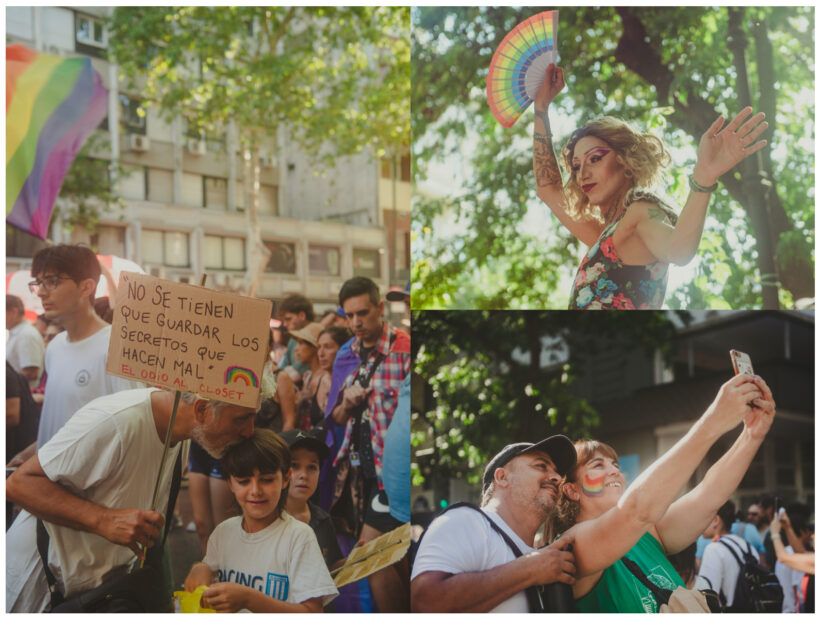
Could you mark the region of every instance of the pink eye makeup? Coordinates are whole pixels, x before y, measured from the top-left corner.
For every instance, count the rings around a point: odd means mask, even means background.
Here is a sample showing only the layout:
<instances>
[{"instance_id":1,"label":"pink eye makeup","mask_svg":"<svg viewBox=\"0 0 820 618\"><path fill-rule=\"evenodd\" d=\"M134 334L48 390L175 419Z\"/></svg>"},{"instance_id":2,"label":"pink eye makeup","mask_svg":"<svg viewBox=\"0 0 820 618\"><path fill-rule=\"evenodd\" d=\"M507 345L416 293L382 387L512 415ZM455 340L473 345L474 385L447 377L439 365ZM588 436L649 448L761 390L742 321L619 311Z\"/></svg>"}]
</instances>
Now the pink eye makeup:
<instances>
[{"instance_id":1,"label":"pink eye makeup","mask_svg":"<svg viewBox=\"0 0 820 618\"><path fill-rule=\"evenodd\" d=\"M589 151L584 155L584 161L591 159L594 164L599 161L612 150L606 148L600 147L601 148L596 148ZM580 160L576 158L572 162L572 170L577 172L580 168Z\"/></svg>"}]
</instances>

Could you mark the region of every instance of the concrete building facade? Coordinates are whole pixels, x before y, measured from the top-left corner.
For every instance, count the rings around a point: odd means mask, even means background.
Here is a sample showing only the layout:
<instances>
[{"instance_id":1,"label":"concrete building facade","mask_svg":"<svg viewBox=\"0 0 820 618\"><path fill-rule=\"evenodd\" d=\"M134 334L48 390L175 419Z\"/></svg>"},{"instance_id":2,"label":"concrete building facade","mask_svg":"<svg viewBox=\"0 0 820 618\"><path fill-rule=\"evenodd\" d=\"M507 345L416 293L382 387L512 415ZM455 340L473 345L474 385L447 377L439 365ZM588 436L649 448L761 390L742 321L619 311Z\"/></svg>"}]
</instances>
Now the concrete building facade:
<instances>
[{"instance_id":1,"label":"concrete building facade","mask_svg":"<svg viewBox=\"0 0 820 618\"><path fill-rule=\"evenodd\" d=\"M89 56L109 92L108 118L98 130L105 145L97 155L117 158L127 171L115 184L124 209L104 213L95 233L76 228L68 233L59 221L52 228L52 242L87 242L105 254L114 254L138 262L148 273L172 280L196 283L207 273L206 286L221 289L236 289L249 263L247 195L243 162L234 125L217 134L201 130L187 122L183 112L168 122L154 107L142 108L139 93L123 91L118 82L117 68L102 57L108 41L103 19L114 9L106 7L6 7L7 43L19 42L35 50L67 57ZM391 285L404 285L409 275L410 193L408 153L406 174L385 173L385 164L369 153L339 159L333 168L319 167L283 133L264 145L260 154L259 217L263 241L271 253L256 295L276 300L290 292L299 292L312 299L318 311L335 306L339 287L347 279L358 274L372 278L384 292ZM28 267L39 242L7 226L7 272ZM405 308L399 303L387 310L394 320L401 319Z\"/></svg>"}]
</instances>

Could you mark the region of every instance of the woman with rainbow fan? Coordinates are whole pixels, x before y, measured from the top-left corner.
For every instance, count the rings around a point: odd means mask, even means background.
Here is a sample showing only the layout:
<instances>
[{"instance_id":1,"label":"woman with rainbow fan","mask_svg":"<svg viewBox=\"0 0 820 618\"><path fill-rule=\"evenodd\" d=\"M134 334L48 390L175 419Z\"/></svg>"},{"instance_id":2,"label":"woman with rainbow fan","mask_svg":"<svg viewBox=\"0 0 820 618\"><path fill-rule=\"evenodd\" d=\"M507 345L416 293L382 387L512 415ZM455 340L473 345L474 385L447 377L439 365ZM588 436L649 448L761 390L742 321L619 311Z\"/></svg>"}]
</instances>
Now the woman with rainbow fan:
<instances>
[{"instance_id":1,"label":"woman with rainbow fan","mask_svg":"<svg viewBox=\"0 0 820 618\"><path fill-rule=\"evenodd\" d=\"M569 309L659 309L663 305L669 264L685 265L695 256L701 237L710 195L717 187L718 179L748 156L763 148L767 141L756 141L768 126L762 113L754 114L751 108L742 109L724 128L724 117L718 117L701 138L693 171L689 176L690 194L680 215L649 189L661 179L663 169L671 160L661 140L652 135L638 132L626 122L607 116L591 120L573 132L561 152L561 158L570 175L564 184L553 149L548 115L549 105L564 87L563 71L551 63L534 102L533 162L538 196L576 237L589 247L575 277Z\"/></svg>"},{"instance_id":2,"label":"woman with rainbow fan","mask_svg":"<svg viewBox=\"0 0 820 618\"><path fill-rule=\"evenodd\" d=\"M642 473L628 489L614 450L602 442L582 440L576 443L577 463L562 485L558 500L547 525L547 542L568 532L573 535L576 570L573 594L578 610L585 612L659 612L657 599L633 572L635 566L655 585L670 591L685 585L665 556L681 551L695 541L739 484L771 425L775 414L775 404L768 386L760 377L740 374L723 384L712 404L683 438ZM698 485L681 498L676 498L711 447L724 434L743 422L743 430L731 448L712 466Z\"/></svg>"}]
</instances>

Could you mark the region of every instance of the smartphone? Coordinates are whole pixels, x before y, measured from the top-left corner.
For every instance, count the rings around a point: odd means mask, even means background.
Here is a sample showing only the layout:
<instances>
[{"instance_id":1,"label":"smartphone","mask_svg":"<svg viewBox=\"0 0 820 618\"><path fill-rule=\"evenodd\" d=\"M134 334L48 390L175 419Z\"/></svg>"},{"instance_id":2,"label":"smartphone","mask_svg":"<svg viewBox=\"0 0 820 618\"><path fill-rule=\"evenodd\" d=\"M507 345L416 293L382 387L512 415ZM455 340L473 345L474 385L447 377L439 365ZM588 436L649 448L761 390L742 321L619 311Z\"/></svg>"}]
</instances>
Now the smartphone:
<instances>
[{"instance_id":1,"label":"smartphone","mask_svg":"<svg viewBox=\"0 0 820 618\"><path fill-rule=\"evenodd\" d=\"M735 373L735 375L742 373L748 375L755 375L750 357L747 353L732 349L730 353Z\"/></svg>"}]
</instances>

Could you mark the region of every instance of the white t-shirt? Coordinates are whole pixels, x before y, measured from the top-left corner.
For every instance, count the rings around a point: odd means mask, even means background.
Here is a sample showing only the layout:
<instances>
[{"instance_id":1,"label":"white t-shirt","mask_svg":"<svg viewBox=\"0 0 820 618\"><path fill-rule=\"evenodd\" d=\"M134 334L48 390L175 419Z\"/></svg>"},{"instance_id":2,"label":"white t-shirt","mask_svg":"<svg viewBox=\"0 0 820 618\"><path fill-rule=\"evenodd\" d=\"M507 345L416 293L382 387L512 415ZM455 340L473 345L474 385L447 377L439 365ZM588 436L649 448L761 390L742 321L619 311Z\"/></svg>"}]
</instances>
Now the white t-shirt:
<instances>
[{"instance_id":1,"label":"white t-shirt","mask_svg":"<svg viewBox=\"0 0 820 618\"><path fill-rule=\"evenodd\" d=\"M105 370L111 326L107 325L101 330L82 340L74 342L69 342L65 331L58 334L51 342L46 351L45 368L48 375L37 440L38 449L47 443L76 411L96 398L129 389L142 388L142 384L106 374Z\"/></svg>"},{"instance_id":2,"label":"white t-shirt","mask_svg":"<svg viewBox=\"0 0 820 618\"><path fill-rule=\"evenodd\" d=\"M44 359L44 344L43 337L29 321L24 319L21 323L10 330L6 348L7 360L18 373L27 367L37 367L42 374ZM39 382L39 378L30 382L30 386L36 387Z\"/></svg>"},{"instance_id":3,"label":"white t-shirt","mask_svg":"<svg viewBox=\"0 0 820 618\"><path fill-rule=\"evenodd\" d=\"M486 571L513 561L516 557L503 538L495 531L481 514L468 507L454 509L434 519L424 536L415 558L411 580L424 572L435 571L457 574L468 572ZM529 608L525 591L520 591L489 611L511 613L527 613ZM516 544L523 554L535 550L518 537L500 516L493 512L484 511Z\"/></svg>"},{"instance_id":4,"label":"white t-shirt","mask_svg":"<svg viewBox=\"0 0 820 618\"><path fill-rule=\"evenodd\" d=\"M326 566L314 532L309 526L284 512L282 517L277 519L266 528L256 533L249 533L241 528L242 516L229 518L217 526L209 538L204 562L219 573L219 581L234 582L256 589L277 600L292 603L300 603L312 598L321 598L323 606L339 595Z\"/></svg>"},{"instance_id":5,"label":"white t-shirt","mask_svg":"<svg viewBox=\"0 0 820 618\"><path fill-rule=\"evenodd\" d=\"M794 613L798 611L794 588L800 589L803 577L803 573L792 569L779 561L776 561L774 571L783 589L784 597L782 613ZM785 551L789 554L793 554L794 551L791 546L786 546Z\"/></svg>"},{"instance_id":6,"label":"white t-shirt","mask_svg":"<svg viewBox=\"0 0 820 618\"><path fill-rule=\"evenodd\" d=\"M729 549L720 542L712 542L705 548L701 565L696 582L696 589L710 589L723 593L728 607L734 603L735 589L740 571L740 567ZM759 561L759 555L756 549L741 537L733 534L725 535L720 539L729 539L727 542L738 557L743 561L743 552L749 550Z\"/></svg>"},{"instance_id":7,"label":"white t-shirt","mask_svg":"<svg viewBox=\"0 0 820 618\"><path fill-rule=\"evenodd\" d=\"M108 508L150 508L155 484L162 458L163 442L158 434L149 397L157 388L125 391L97 399L79 410L54 437L37 454L48 478L86 500ZM101 585L104 575L125 570L137 557L126 547L114 544L95 534L44 522L50 538L48 557L51 570L63 585L65 597ZM45 581L37 548L33 516L24 511L15 521L6 536L7 572L7 611L37 612L48 602L48 591L39 587ZM160 489L158 511L165 515L175 460L181 448L183 462L187 461L188 440L169 448Z\"/></svg>"}]
</instances>

